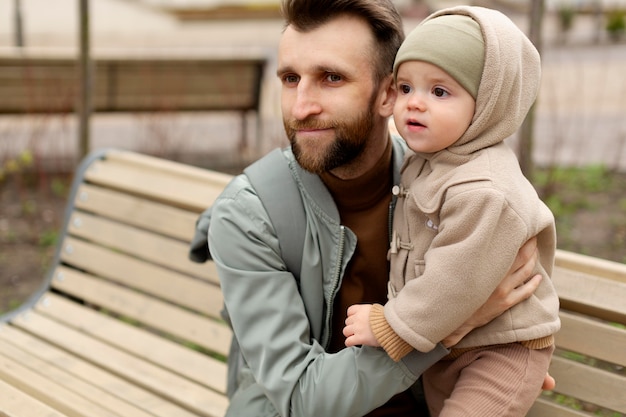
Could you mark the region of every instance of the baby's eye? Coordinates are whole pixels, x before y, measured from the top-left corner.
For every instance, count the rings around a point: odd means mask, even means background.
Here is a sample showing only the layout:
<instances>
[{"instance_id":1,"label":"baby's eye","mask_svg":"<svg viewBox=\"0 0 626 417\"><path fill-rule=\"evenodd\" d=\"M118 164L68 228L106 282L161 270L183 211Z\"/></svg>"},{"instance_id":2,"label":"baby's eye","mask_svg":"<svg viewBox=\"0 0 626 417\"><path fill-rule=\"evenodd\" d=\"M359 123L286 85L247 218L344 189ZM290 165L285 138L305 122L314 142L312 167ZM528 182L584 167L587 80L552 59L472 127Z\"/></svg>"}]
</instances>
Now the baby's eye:
<instances>
[{"instance_id":1,"label":"baby's eye","mask_svg":"<svg viewBox=\"0 0 626 417\"><path fill-rule=\"evenodd\" d=\"M433 94L438 97L443 97L447 95L448 94L446 90L440 87L435 87L433 90Z\"/></svg>"},{"instance_id":2,"label":"baby's eye","mask_svg":"<svg viewBox=\"0 0 626 417\"><path fill-rule=\"evenodd\" d=\"M411 88L409 85L405 84L400 84L398 87L399 91L403 94L407 94L411 92Z\"/></svg>"}]
</instances>

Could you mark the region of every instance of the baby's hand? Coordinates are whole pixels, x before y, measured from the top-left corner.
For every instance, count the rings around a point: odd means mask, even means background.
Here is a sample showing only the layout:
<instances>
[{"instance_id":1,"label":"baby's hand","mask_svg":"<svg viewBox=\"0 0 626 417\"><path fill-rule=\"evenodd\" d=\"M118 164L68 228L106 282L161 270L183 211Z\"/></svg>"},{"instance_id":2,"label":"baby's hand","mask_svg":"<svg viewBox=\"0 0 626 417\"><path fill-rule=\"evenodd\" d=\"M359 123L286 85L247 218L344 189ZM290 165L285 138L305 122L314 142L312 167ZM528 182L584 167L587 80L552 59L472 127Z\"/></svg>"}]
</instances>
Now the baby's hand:
<instances>
[{"instance_id":1,"label":"baby's hand","mask_svg":"<svg viewBox=\"0 0 626 417\"><path fill-rule=\"evenodd\" d=\"M380 347L380 346L373 333L371 328L369 318L372 305L370 304L351 305L347 311L346 325L343 330L343 334L346 338L345 344L347 347L361 345L365 345L375 347Z\"/></svg>"}]
</instances>

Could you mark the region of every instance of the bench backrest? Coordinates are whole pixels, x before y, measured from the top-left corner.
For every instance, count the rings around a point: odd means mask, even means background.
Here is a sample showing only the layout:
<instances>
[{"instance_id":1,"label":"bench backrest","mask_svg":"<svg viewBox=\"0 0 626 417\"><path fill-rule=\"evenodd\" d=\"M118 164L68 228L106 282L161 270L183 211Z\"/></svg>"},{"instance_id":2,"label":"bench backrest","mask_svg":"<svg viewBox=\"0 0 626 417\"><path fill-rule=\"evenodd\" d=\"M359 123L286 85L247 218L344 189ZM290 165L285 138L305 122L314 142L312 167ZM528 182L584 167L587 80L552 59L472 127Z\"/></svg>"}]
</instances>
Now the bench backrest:
<instances>
[{"instance_id":1,"label":"bench backrest","mask_svg":"<svg viewBox=\"0 0 626 417\"><path fill-rule=\"evenodd\" d=\"M96 56L93 60L92 101L94 112L151 111L215 111L222 110L251 111L259 109L261 84L267 58L260 54L247 53L243 55L225 54L212 54L207 52L205 56L144 56L138 55ZM33 53L19 54L0 51L0 113L64 113L75 111L78 95L78 60L76 56L49 55Z\"/></svg>"}]
</instances>

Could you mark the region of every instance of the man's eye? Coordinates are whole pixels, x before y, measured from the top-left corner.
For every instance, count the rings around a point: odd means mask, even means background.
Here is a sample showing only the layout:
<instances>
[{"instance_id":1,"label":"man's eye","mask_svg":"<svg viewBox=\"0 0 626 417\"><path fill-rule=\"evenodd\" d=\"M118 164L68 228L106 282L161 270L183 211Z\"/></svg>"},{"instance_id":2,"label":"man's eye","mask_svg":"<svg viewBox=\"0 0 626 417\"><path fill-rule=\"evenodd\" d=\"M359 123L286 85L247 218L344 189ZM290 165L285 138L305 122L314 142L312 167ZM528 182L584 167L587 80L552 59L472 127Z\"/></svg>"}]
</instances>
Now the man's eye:
<instances>
[{"instance_id":1,"label":"man's eye","mask_svg":"<svg viewBox=\"0 0 626 417\"><path fill-rule=\"evenodd\" d=\"M296 83L299 81L299 77L295 75L286 75L283 77L283 81L286 83L291 84Z\"/></svg>"},{"instance_id":2,"label":"man's eye","mask_svg":"<svg viewBox=\"0 0 626 417\"><path fill-rule=\"evenodd\" d=\"M330 82L338 82L342 80L342 78L340 75L336 74L329 74L328 73L327 78Z\"/></svg>"}]
</instances>

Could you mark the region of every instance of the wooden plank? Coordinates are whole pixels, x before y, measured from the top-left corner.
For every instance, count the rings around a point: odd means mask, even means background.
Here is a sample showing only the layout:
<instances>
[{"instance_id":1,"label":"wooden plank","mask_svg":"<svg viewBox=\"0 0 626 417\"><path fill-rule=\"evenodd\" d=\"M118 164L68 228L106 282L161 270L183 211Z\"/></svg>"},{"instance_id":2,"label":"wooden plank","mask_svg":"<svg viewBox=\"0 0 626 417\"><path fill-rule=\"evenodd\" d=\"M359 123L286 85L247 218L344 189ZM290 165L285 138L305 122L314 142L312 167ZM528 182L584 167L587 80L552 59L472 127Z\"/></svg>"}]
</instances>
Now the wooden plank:
<instances>
[{"instance_id":1,"label":"wooden plank","mask_svg":"<svg viewBox=\"0 0 626 417\"><path fill-rule=\"evenodd\" d=\"M157 417L191 417L195 415L152 393L79 358L42 340L11 326L4 326L0 332L0 338L33 356L60 367L75 378L86 381L131 404L139 405L148 412Z\"/></svg>"},{"instance_id":2,"label":"wooden plank","mask_svg":"<svg viewBox=\"0 0 626 417\"><path fill-rule=\"evenodd\" d=\"M5 417L70 417L34 399L1 379L0 380L0 416Z\"/></svg>"},{"instance_id":3,"label":"wooden plank","mask_svg":"<svg viewBox=\"0 0 626 417\"><path fill-rule=\"evenodd\" d=\"M230 330L223 324L186 310L168 304L119 286L108 283L73 270L63 270L63 280L55 282L55 289L63 291L70 291L73 296L120 315L130 318L150 327L198 345L224 355L228 353L231 335Z\"/></svg>"},{"instance_id":4,"label":"wooden plank","mask_svg":"<svg viewBox=\"0 0 626 417\"><path fill-rule=\"evenodd\" d=\"M183 57L170 51L169 56L130 56L126 53L119 53L104 57L100 56L94 58L94 70L93 101L94 111L133 111L220 110L258 111L261 79L267 60L262 54L243 55L227 57L214 51L201 57ZM47 112L72 111L76 104L74 98L77 82L76 57L71 55L51 57L40 51L30 51L26 55L0 54L0 88L5 99L0 102L0 112Z\"/></svg>"},{"instance_id":5,"label":"wooden plank","mask_svg":"<svg viewBox=\"0 0 626 417\"><path fill-rule=\"evenodd\" d=\"M258 98L255 92L259 73L263 70L252 62L237 62L229 61L202 63L196 62L150 61L139 62L127 61L111 63L102 69L108 74L115 73L108 85L115 86L111 110L146 110L163 108L191 110L200 109L230 109L255 110L258 104ZM207 82L207 74L211 74L211 82Z\"/></svg>"},{"instance_id":6,"label":"wooden plank","mask_svg":"<svg viewBox=\"0 0 626 417\"><path fill-rule=\"evenodd\" d=\"M108 247L112 250L119 251L146 261L199 278L216 282L216 277L210 275L211 269L204 264L195 263L190 261L188 256L189 248L188 242L171 239L161 235L132 227L86 213L73 212L68 229L71 234L96 243L103 246ZM72 264L76 262L81 262L72 245L64 242L62 254L63 261Z\"/></svg>"},{"instance_id":7,"label":"wooden plank","mask_svg":"<svg viewBox=\"0 0 626 417\"><path fill-rule=\"evenodd\" d=\"M60 390L50 392L54 396L55 404L61 403L63 407L55 407L60 409L76 407L76 396L87 399L96 406L90 409L105 409L117 416L132 417L154 417L154 416L110 394L103 390L75 377L61 369L27 353L8 343L0 340L0 355L24 367L22 373L14 369L11 375L14 379L12 381L13 385L39 398L43 389L47 395L51 386ZM34 385L38 381L45 381L45 385L40 386L38 392ZM34 379L30 379L33 373L38 376Z\"/></svg>"},{"instance_id":8,"label":"wooden plank","mask_svg":"<svg viewBox=\"0 0 626 417\"><path fill-rule=\"evenodd\" d=\"M172 165L160 163L158 167L153 159L149 165L142 165L130 164L128 159L115 159L116 153L111 152L105 160L95 161L85 174L86 179L91 182L132 193L141 196L164 202L199 213L211 205L223 189L230 177L225 175L209 175L207 171L190 167L171 169ZM144 158L133 158L132 161L140 160L144 161Z\"/></svg>"},{"instance_id":9,"label":"wooden plank","mask_svg":"<svg viewBox=\"0 0 626 417\"><path fill-rule=\"evenodd\" d=\"M65 59L31 59L24 57L9 59L3 56L0 60L1 71L0 76L6 84L1 86L3 99L0 103L0 112L16 113L33 112L37 113L41 112L68 113L72 112L76 105L77 81L76 61ZM94 95L99 95L104 86L101 80L95 79L93 85Z\"/></svg>"},{"instance_id":10,"label":"wooden plank","mask_svg":"<svg viewBox=\"0 0 626 417\"><path fill-rule=\"evenodd\" d=\"M626 398L624 395L624 387L626 387L626 376L613 373L557 356L553 356L550 368L550 374L556 379L557 383L556 392L613 410L622 413L626 413Z\"/></svg>"},{"instance_id":11,"label":"wooden plank","mask_svg":"<svg viewBox=\"0 0 626 417\"><path fill-rule=\"evenodd\" d=\"M219 318L223 303L223 299L219 286L211 281L217 280L217 275L213 276L207 275L210 280L196 279L132 257L125 254L73 238L67 238L64 245L72 248L71 256L63 256L67 260L71 257L71 266L76 268L121 284L175 304L212 317ZM66 287L65 291L72 293L71 287ZM214 268L213 263L207 264Z\"/></svg>"},{"instance_id":12,"label":"wooden plank","mask_svg":"<svg viewBox=\"0 0 626 417\"><path fill-rule=\"evenodd\" d=\"M208 387L218 392L225 394L226 390L226 364L190 348L178 344L160 335L156 335L90 309L51 293L37 305L36 310L58 321L80 330L84 333L153 363Z\"/></svg>"},{"instance_id":13,"label":"wooden plank","mask_svg":"<svg viewBox=\"0 0 626 417\"><path fill-rule=\"evenodd\" d=\"M626 264L620 263L598 258L562 250L557 250L556 255L555 264L560 267L581 272L589 275L593 275L609 279L626 284Z\"/></svg>"},{"instance_id":14,"label":"wooden plank","mask_svg":"<svg viewBox=\"0 0 626 417\"><path fill-rule=\"evenodd\" d=\"M573 408L563 406L547 399L540 397L535 402L526 417L593 417L593 414L573 409Z\"/></svg>"},{"instance_id":15,"label":"wooden plank","mask_svg":"<svg viewBox=\"0 0 626 417\"><path fill-rule=\"evenodd\" d=\"M626 283L614 280L608 279L561 267L555 267L552 279L559 295L562 308L597 317L606 320L626 324Z\"/></svg>"},{"instance_id":16,"label":"wooden plank","mask_svg":"<svg viewBox=\"0 0 626 417\"><path fill-rule=\"evenodd\" d=\"M118 60L97 61L96 68L97 72L107 79L110 95L108 105L104 110L112 111L129 110L165 110L169 109L190 110L210 109L217 110L255 110L258 106L258 86L264 65L254 60L210 60L201 61L152 59L134 60ZM210 82L206 81L210 73Z\"/></svg>"},{"instance_id":17,"label":"wooden plank","mask_svg":"<svg viewBox=\"0 0 626 417\"><path fill-rule=\"evenodd\" d=\"M3 380L6 381L19 390L56 410L70 417L116 417L119 415L109 409L94 403L85 398L46 378L8 357L3 353L0 357L0 374Z\"/></svg>"},{"instance_id":18,"label":"wooden plank","mask_svg":"<svg viewBox=\"0 0 626 417\"><path fill-rule=\"evenodd\" d=\"M210 188L223 189L232 179L231 175L173 161L144 154L113 149L107 152L106 162L138 167L146 171L152 171L160 175L164 175L176 177L186 181L199 182Z\"/></svg>"},{"instance_id":19,"label":"wooden plank","mask_svg":"<svg viewBox=\"0 0 626 417\"><path fill-rule=\"evenodd\" d=\"M228 402L225 397L184 378L169 372L146 361L110 346L34 312L16 317L14 324L82 358L130 381L188 409L196 414L207 417L223 416Z\"/></svg>"},{"instance_id":20,"label":"wooden plank","mask_svg":"<svg viewBox=\"0 0 626 417\"><path fill-rule=\"evenodd\" d=\"M169 206L115 191L87 184L82 184L77 192L74 204L77 208L105 217L144 229L151 230L172 237L186 241L190 241L194 234L196 221L198 217L197 213Z\"/></svg>"},{"instance_id":21,"label":"wooden plank","mask_svg":"<svg viewBox=\"0 0 626 417\"><path fill-rule=\"evenodd\" d=\"M620 365L626 367L626 329L621 328L580 315L561 311L560 315L562 326L561 330L555 334L557 346L562 349L576 352L605 361Z\"/></svg>"}]
</instances>

